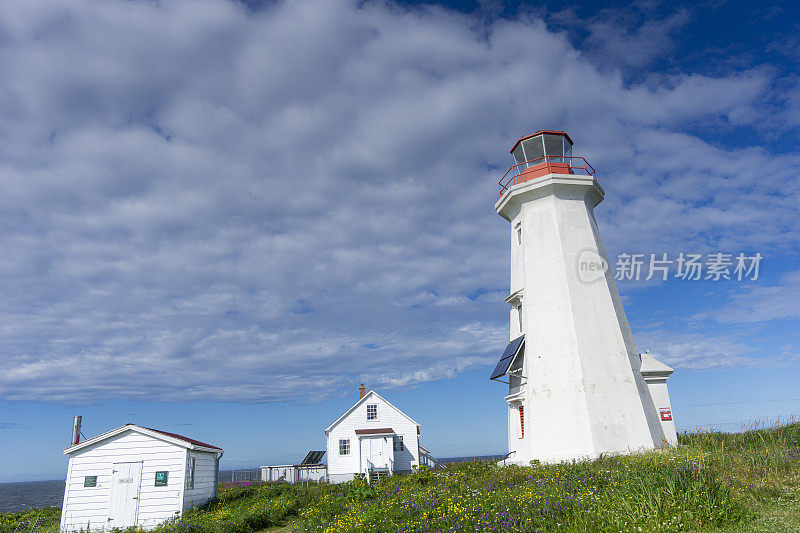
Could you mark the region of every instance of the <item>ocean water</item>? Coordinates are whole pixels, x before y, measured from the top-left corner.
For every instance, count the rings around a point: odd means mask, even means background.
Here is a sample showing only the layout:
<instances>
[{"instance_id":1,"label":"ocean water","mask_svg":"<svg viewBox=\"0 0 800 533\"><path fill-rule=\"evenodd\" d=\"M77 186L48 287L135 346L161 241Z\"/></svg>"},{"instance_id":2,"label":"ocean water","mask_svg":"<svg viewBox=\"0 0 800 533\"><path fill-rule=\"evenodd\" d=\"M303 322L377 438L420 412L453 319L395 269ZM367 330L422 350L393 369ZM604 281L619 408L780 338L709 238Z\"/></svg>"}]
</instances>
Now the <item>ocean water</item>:
<instances>
[{"instance_id":1,"label":"ocean water","mask_svg":"<svg viewBox=\"0 0 800 533\"><path fill-rule=\"evenodd\" d=\"M6 483L0 483L0 513L5 513L25 510L32 507L42 508L40 507L61 506L65 488L65 480L51 480L47 481L41 481Z\"/></svg>"}]
</instances>

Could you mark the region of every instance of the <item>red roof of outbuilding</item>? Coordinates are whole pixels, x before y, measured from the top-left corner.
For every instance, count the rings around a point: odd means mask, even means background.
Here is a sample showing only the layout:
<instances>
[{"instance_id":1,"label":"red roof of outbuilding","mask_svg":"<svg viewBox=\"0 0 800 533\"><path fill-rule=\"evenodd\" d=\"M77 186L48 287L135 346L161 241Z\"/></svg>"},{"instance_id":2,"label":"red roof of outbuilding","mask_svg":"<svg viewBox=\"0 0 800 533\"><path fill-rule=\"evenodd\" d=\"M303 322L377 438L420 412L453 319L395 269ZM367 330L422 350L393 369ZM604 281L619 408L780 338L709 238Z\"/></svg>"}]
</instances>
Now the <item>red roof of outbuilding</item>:
<instances>
[{"instance_id":1,"label":"red roof of outbuilding","mask_svg":"<svg viewBox=\"0 0 800 533\"><path fill-rule=\"evenodd\" d=\"M177 439L196 446L223 451L222 448L187 437L181 435L163 431L138 425L138 424L129 423L91 438L69 446L63 450L65 454L71 453L75 450L83 447L90 443L97 443L122 432L127 428L137 428L161 434L172 438Z\"/></svg>"},{"instance_id":2,"label":"red roof of outbuilding","mask_svg":"<svg viewBox=\"0 0 800 533\"><path fill-rule=\"evenodd\" d=\"M147 429L187 442L197 446L199 446L221 450L221 448L210 444L177 434L167 432L160 430L145 427ZM136 425L134 424L126 424L129 425ZM143 427L145 426L138 426Z\"/></svg>"}]
</instances>

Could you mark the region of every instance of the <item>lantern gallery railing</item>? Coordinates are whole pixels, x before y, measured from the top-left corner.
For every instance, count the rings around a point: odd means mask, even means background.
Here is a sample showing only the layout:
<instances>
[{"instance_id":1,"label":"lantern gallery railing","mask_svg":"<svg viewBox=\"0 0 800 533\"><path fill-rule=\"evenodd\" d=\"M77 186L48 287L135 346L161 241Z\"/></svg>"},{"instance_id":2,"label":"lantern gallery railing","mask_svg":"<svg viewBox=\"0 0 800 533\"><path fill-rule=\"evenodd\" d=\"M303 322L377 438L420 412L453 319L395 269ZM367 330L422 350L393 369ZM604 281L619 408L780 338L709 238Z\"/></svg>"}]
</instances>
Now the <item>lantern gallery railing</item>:
<instances>
[{"instance_id":1,"label":"lantern gallery railing","mask_svg":"<svg viewBox=\"0 0 800 533\"><path fill-rule=\"evenodd\" d=\"M577 174L595 177L595 170L583 157L555 155L551 156L545 156L511 166L504 176L498 183L499 191L501 195L511 186L552 173L563 174Z\"/></svg>"}]
</instances>

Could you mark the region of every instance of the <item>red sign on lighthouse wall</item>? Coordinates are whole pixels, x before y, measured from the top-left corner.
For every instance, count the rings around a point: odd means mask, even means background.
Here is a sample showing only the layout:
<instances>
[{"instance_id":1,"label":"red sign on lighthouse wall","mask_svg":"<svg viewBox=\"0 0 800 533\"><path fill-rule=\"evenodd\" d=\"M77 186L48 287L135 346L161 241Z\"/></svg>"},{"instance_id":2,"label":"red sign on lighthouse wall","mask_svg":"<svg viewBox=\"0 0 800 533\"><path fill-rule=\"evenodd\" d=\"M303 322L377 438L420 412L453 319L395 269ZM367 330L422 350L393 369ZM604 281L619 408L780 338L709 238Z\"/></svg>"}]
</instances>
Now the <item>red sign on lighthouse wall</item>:
<instances>
[{"instance_id":1,"label":"red sign on lighthouse wall","mask_svg":"<svg viewBox=\"0 0 800 533\"><path fill-rule=\"evenodd\" d=\"M660 415L660 417L662 421L668 421L672 420L672 416L671 409L669 408L661 408L659 409Z\"/></svg>"}]
</instances>

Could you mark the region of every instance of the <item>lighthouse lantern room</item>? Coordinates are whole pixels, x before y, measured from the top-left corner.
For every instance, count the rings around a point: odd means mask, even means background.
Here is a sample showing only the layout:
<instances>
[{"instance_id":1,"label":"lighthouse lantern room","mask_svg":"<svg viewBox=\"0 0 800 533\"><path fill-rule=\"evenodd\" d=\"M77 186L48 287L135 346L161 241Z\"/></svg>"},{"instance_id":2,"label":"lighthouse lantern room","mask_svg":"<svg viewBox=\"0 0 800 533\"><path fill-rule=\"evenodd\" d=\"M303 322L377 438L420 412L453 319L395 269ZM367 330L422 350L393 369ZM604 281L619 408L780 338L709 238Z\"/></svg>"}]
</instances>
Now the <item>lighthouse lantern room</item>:
<instances>
[{"instance_id":1,"label":"lighthouse lantern room","mask_svg":"<svg viewBox=\"0 0 800 533\"><path fill-rule=\"evenodd\" d=\"M595 171L586 161L583 157L576 157L572 155L573 142L566 132L558 131L543 130L533 134L520 138L510 150L514 163L498 184L502 195L510 186L553 173L594 175Z\"/></svg>"},{"instance_id":2,"label":"lighthouse lantern room","mask_svg":"<svg viewBox=\"0 0 800 533\"><path fill-rule=\"evenodd\" d=\"M510 151L514 159L516 164L535 164L543 162L542 160L545 156L558 157L570 157L572 154L572 141L568 135L564 132L556 131L540 131L535 134L526 136L518 140Z\"/></svg>"}]
</instances>

